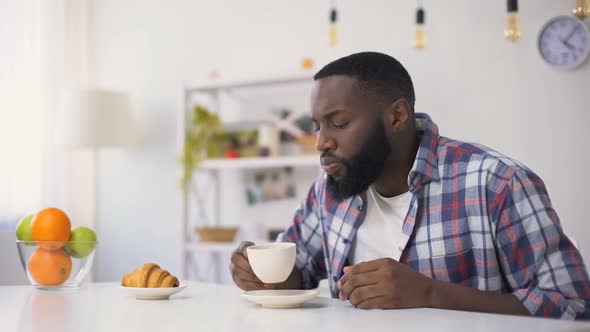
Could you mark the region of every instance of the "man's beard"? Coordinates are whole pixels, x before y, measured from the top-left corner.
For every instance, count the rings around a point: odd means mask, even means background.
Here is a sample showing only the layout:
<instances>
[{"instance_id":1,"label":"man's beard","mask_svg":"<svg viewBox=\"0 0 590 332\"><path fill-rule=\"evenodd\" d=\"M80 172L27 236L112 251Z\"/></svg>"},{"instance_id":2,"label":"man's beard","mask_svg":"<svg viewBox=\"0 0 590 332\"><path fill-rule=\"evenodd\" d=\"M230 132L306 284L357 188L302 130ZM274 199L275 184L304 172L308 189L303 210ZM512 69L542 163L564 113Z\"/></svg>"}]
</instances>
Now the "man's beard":
<instances>
[{"instance_id":1,"label":"man's beard","mask_svg":"<svg viewBox=\"0 0 590 332\"><path fill-rule=\"evenodd\" d=\"M345 175L338 178L328 175L327 180L327 190L336 200L341 201L365 191L381 174L384 168L386 160L392 152L387 140L384 127L382 121L377 121L374 131L361 146L360 151L357 155L347 160L337 158L327 153L321 155L329 155L337 159L345 171Z\"/></svg>"}]
</instances>

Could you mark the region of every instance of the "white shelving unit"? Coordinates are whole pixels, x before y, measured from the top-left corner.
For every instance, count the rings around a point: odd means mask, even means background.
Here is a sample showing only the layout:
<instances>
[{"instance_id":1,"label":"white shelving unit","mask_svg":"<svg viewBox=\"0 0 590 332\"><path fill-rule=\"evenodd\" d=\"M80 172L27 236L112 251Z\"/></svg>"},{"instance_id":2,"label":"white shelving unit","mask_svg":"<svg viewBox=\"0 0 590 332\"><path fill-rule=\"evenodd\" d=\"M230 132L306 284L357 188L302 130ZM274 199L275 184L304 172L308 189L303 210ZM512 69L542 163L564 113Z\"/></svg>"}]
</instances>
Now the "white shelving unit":
<instances>
[{"instance_id":1,"label":"white shelving unit","mask_svg":"<svg viewBox=\"0 0 590 332\"><path fill-rule=\"evenodd\" d=\"M184 88L184 110L180 119L180 128L187 128L188 114L197 102L194 97L199 96L208 98L212 105L212 109L220 113L223 105L220 101L220 95L225 94L239 95L239 91L250 90L257 90L257 98L263 105L265 100L264 93L269 95L282 93L287 97L278 97L286 103L295 96L291 93L285 93L292 86L296 86L295 92L307 91L311 85L312 77L308 75L295 75L290 77L284 77L256 80L248 80L240 82L225 82ZM221 269L225 267L227 262L220 261L221 257L229 254L237 247L238 243L222 243L200 242L193 232L195 226L203 226L198 216L191 215L191 207L195 204L205 205L199 195L198 184L194 183L190 186L195 189L183 202L183 256L183 278L188 279L189 273L198 275L200 270L215 271L213 281L220 281ZM200 166L197 173L209 175L214 183L214 190L207 190L208 197L214 197L213 225L220 225L221 204L220 191L220 173L227 170L239 171L244 170L259 170L272 168L291 167L295 168L308 167L319 167L319 155L298 155L296 156L284 156L226 159L212 159L204 161ZM209 256L209 264L204 264L203 259L196 259L197 255ZM181 148L184 141L184 131L178 139Z\"/></svg>"},{"instance_id":2,"label":"white shelving unit","mask_svg":"<svg viewBox=\"0 0 590 332\"><path fill-rule=\"evenodd\" d=\"M304 155L302 156L265 157L249 158L223 159L213 159L207 160L200 165L200 169L210 171L214 170L235 169L257 169L268 168L317 166L319 162L319 155Z\"/></svg>"}]
</instances>

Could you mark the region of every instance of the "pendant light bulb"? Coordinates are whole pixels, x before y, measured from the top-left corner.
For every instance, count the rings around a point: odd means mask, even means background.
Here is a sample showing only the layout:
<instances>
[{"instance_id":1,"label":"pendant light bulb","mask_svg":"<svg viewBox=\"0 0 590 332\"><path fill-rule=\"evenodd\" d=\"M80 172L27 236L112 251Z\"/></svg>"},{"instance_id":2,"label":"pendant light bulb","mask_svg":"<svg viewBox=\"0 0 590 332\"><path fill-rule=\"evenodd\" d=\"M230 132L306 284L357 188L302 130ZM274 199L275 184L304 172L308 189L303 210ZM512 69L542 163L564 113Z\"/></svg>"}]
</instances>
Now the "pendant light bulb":
<instances>
[{"instance_id":1,"label":"pendant light bulb","mask_svg":"<svg viewBox=\"0 0 590 332\"><path fill-rule=\"evenodd\" d=\"M338 39L337 18L337 11L335 7L334 6L331 10L330 15L330 26L329 35L330 45L334 47L337 43Z\"/></svg>"},{"instance_id":2,"label":"pendant light bulb","mask_svg":"<svg viewBox=\"0 0 590 332\"><path fill-rule=\"evenodd\" d=\"M414 48L418 50L422 50L426 47L427 43L427 38L425 28L425 12L422 7L418 7L416 11L416 29L412 43Z\"/></svg>"},{"instance_id":3,"label":"pendant light bulb","mask_svg":"<svg viewBox=\"0 0 590 332\"><path fill-rule=\"evenodd\" d=\"M573 10L573 14L581 20L585 20L589 15L590 17L590 0L576 0L575 8Z\"/></svg>"},{"instance_id":4,"label":"pendant light bulb","mask_svg":"<svg viewBox=\"0 0 590 332\"><path fill-rule=\"evenodd\" d=\"M507 40L513 42L519 40L522 34L520 20L518 13L518 4L517 0L507 0L508 14L506 24L504 31L504 35Z\"/></svg>"}]
</instances>

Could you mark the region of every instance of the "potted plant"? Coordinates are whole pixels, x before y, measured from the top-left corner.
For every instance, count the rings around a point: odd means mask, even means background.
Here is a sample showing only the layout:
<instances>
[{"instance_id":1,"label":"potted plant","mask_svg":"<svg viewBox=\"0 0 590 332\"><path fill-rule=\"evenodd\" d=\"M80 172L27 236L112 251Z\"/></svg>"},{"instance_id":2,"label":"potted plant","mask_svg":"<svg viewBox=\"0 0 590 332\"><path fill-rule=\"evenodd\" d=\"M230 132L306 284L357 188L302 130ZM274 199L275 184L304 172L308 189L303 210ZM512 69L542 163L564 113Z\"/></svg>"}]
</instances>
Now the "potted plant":
<instances>
[{"instance_id":1,"label":"potted plant","mask_svg":"<svg viewBox=\"0 0 590 332\"><path fill-rule=\"evenodd\" d=\"M188 124L185 129L184 146L182 153L179 159L183 166L183 172L181 180L181 186L185 196L189 193L193 172L200 164L204 160L208 158L215 157L219 149L218 145L219 143L216 137L219 133L221 128L221 122L219 116L210 112L203 105L198 105L193 108L189 115Z\"/></svg>"}]
</instances>

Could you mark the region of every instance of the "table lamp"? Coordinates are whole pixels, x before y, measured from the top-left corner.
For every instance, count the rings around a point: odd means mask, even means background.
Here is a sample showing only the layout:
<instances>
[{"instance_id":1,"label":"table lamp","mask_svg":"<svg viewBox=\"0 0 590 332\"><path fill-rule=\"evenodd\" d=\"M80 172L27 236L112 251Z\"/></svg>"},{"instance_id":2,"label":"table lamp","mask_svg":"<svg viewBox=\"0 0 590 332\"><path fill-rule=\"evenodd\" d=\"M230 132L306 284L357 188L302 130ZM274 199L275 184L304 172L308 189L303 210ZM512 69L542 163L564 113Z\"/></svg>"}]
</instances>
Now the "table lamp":
<instances>
[{"instance_id":1,"label":"table lamp","mask_svg":"<svg viewBox=\"0 0 590 332\"><path fill-rule=\"evenodd\" d=\"M73 148L82 147L97 148L106 147L129 146L136 143L136 131L128 95L124 93L104 90L89 89L87 90L70 90L65 93L56 128L56 141L61 145Z\"/></svg>"}]
</instances>

